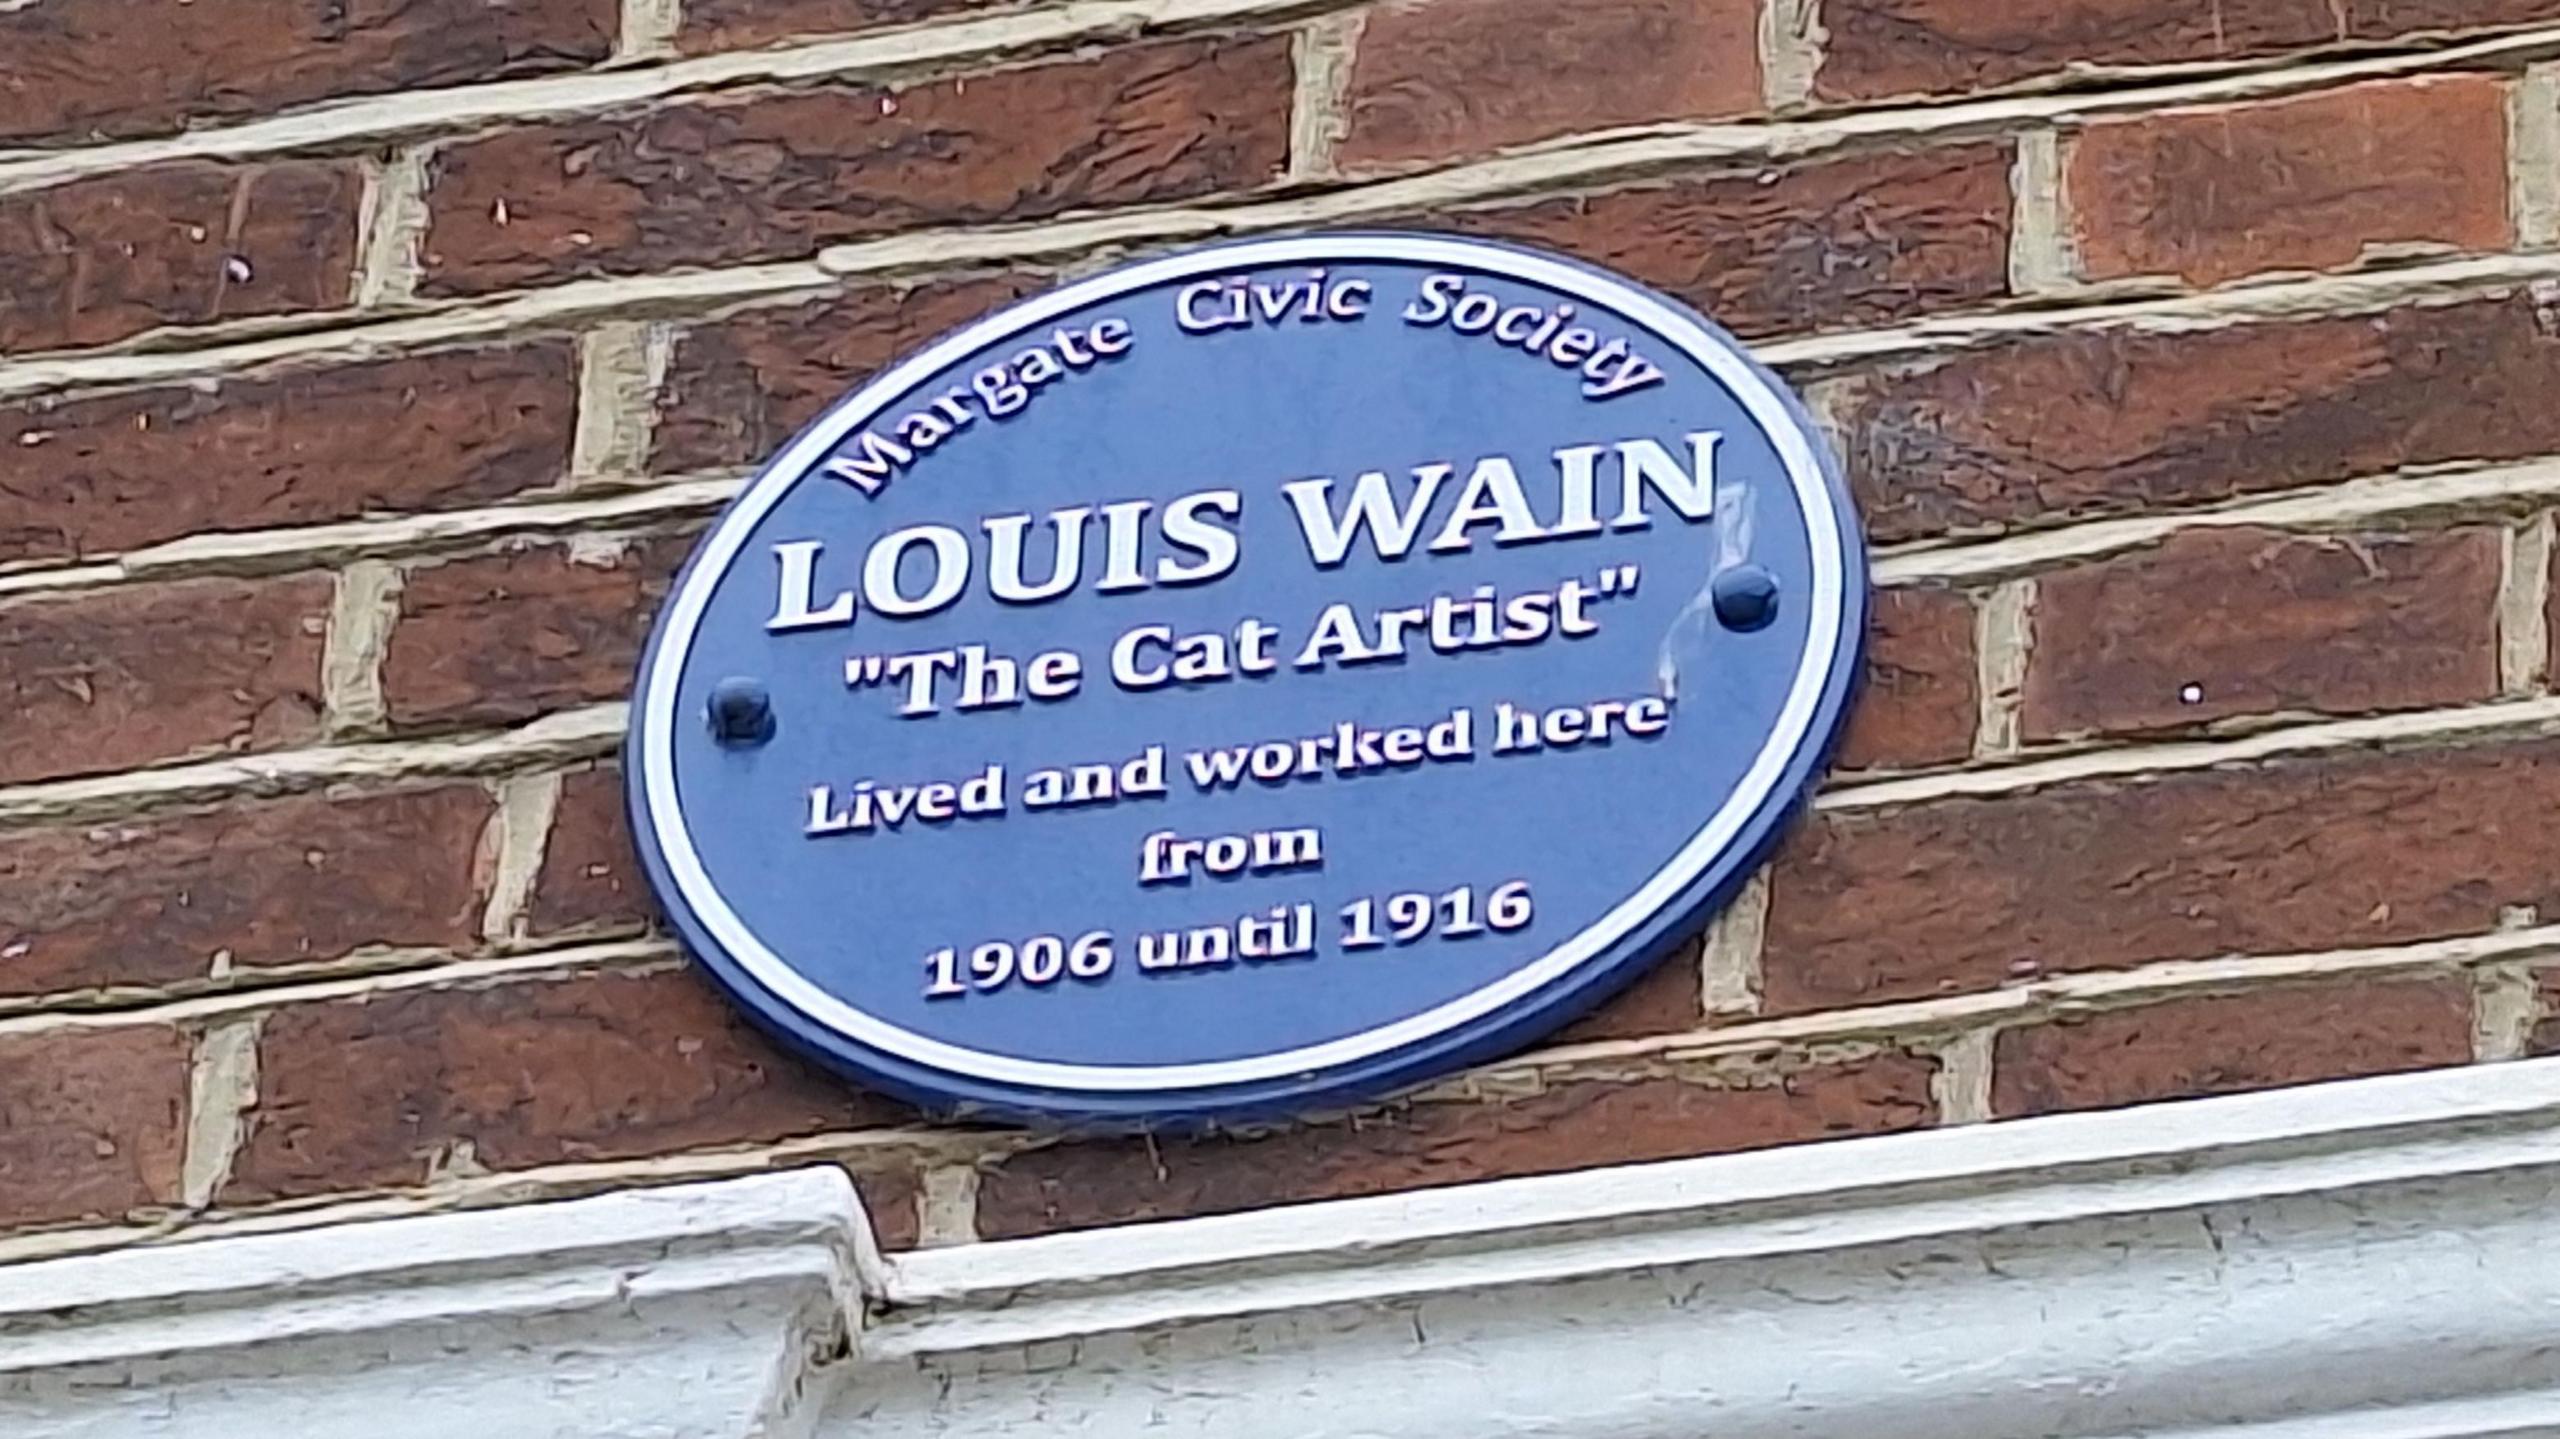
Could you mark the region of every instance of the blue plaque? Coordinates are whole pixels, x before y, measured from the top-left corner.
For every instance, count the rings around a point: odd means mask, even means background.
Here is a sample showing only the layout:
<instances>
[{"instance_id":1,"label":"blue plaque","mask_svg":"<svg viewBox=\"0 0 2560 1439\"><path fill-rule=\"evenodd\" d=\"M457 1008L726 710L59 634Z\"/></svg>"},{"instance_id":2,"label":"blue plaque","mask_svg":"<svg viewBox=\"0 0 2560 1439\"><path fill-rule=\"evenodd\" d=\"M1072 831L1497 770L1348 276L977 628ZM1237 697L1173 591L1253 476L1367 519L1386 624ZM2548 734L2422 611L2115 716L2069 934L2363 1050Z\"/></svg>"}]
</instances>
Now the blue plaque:
<instances>
[{"instance_id":1,"label":"blue plaque","mask_svg":"<svg viewBox=\"0 0 2560 1439\"><path fill-rule=\"evenodd\" d=\"M1623 988L1743 883L1841 728L1861 652L1867 575L1855 518L1816 431L1780 383L1694 313L1632 283L1544 253L1442 236L1361 233L1246 241L1138 263L1026 301L947 337L862 385L789 442L703 539L662 611L637 684L626 761L634 828L651 882L689 947L755 1018L839 1069L940 1111L1113 1125L1195 1122L1339 1105L1515 1048Z\"/></svg>"}]
</instances>

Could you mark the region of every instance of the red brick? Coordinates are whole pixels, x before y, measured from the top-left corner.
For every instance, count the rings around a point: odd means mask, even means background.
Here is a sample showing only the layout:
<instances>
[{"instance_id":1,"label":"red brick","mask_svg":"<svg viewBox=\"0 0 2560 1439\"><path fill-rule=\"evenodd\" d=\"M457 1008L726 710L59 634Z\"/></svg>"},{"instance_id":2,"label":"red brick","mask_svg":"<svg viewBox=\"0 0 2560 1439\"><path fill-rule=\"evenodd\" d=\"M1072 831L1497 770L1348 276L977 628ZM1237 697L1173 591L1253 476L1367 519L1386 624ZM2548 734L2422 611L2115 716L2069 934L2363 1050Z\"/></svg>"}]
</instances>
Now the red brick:
<instances>
[{"instance_id":1,"label":"red brick","mask_svg":"<svg viewBox=\"0 0 2560 1439\"><path fill-rule=\"evenodd\" d=\"M476 938L483 899L475 852L492 803L477 785L451 784L431 789L345 798L314 795L91 825L66 825L0 834L0 995L24 995L111 986L164 986L207 981L219 955L241 970L340 958L366 946L470 946Z\"/></svg>"},{"instance_id":2,"label":"red brick","mask_svg":"<svg viewBox=\"0 0 2560 1439\"><path fill-rule=\"evenodd\" d=\"M2530 1036L2529 1053L2534 1056L2560 1055L2560 970L2546 970L2537 975L2537 1021Z\"/></svg>"},{"instance_id":3,"label":"red brick","mask_svg":"<svg viewBox=\"0 0 2560 1439\"><path fill-rule=\"evenodd\" d=\"M2560 451L2560 333L2540 319L2530 298L2521 294L2359 316L2261 323L2185 335L2089 330L2029 337L1924 363L1890 365L1842 381L1829 395L1870 537L1880 542L2197 504L2427 464L2518 459Z\"/></svg>"},{"instance_id":4,"label":"red brick","mask_svg":"<svg viewBox=\"0 0 2560 1439\"><path fill-rule=\"evenodd\" d=\"M1978 724L1978 666L1975 653L1975 606L1961 593L1933 588L1899 587L1875 592L1864 686L1833 764L1842 770L1913 767L1963 760L1971 753Z\"/></svg>"},{"instance_id":5,"label":"red brick","mask_svg":"<svg viewBox=\"0 0 2560 1439\"><path fill-rule=\"evenodd\" d=\"M0 406L0 454L7 457L8 483L0 488L0 558L56 558L117 552L200 532L325 523L377 512L465 507L495 501L554 482L565 472L575 412L575 364L568 344L542 343L510 349L465 350L343 366L269 373L106 395L52 397Z\"/></svg>"},{"instance_id":6,"label":"red brick","mask_svg":"<svg viewBox=\"0 0 2560 1439\"><path fill-rule=\"evenodd\" d=\"M2362 713L2427 707L2493 698L2499 685L2495 608L2501 572L2501 538L2494 528L2469 527L2428 534L2292 535L2251 527L2185 531L2155 546L2039 577L2022 720L2030 740L2167 730L2278 712Z\"/></svg>"},{"instance_id":7,"label":"red brick","mask_svg":"<svg viewBox=\"0 0 2560 1439\"><path fill-rule=\"evenodd\" d=\"M1899 1051L1841 1063L1803 1066L1779 1078L1726 1088L1670 1076L1552 1080L1540 1093L1512 1099L1413 1103L1350 1120L1305 1125L1268 1134L1070 1142L1011 1156L983 1177L979 1196L979 1229L989 1239L1467 1183L1490 1179L1694 1156L1923 1127L1935 1119L1929 1088L1935 1062Z\"/></svg>"},{"instance_id":8,"label":"red brick","mask_svg":"<svg viewBox=\"0 0 2560 1439\"><path fill-rule=\"evenodd\" d=\"M1571 253L1674 294L1730 329L1753 336L1888 323L1934 310L2001 297L2008 291L2011 156L2007 145L1966 145L1906 154L1882 153L1766 171L1702 176L1649 186L1423 217L1435 227L1507 239Z\"/></svg>"},{"instance_id":9,"label":"red brick","mask_svg":"<svg viewBox=\"0 0 2560 1439\"><path fill-rule=\"evenodd\" d=\"M2547 673L2560 673L2560 549L2554 549L2548 571L2551 579L2547 592L2545 606L2546 630L2551 646L2547 661Z\"/></svg>"},{"instance_id":10,"label":"red brick","mask_svg":"<svg viewBox=\"0 0 2560 1439\"><path fill-rule=\"evenodd\" d=\"M1040 219L1087 207L1169 201L1273 182L1285 167L1293 78L1285 37L1164 42L1102 55L921 84L903 91L851 88L674 103L628 118L530 126L441 148L432 163L423 288L431 294L469 294L567 278L808 256L826 245L920 228Z\"/></svg>"},{"instance_id":11,"label":"red brick","mask_svg":"<svg viewBox=\"0 0 2560 1439\"><path fill-rule=\"evenodd\" d=\"M0 1036L0 1227L121 1219L135 1211L172 1205L180 1199L189 1045L185 1036L171 1027L137 1025L110 1029L58 1031Z\"/></svg>"},{"instance_id":12,"label":"red brick","mask_svg":"<svg viewBox=\"0 0 2560 1439\"><path fill-rule=\"evenodd\" d=\"M422 565L407 574L382 668L383 693L394 726L409 729L517 722L565 707L626 696L659 602L693 545L690 535L523 545L486 556Z\"/></svg>"},{"instance_id":13,"label":"red brick","mask_svg":"<svg viewBox=\"0 0 2560 1439\"><path fill-rule=\"evenodd\" d=\"M2114 969L2161 961L2394 944L2492 930L2506 907L2560 902L2560 854L2543 840L2560 793L2560 743L2535 743L2399 753L2348 753L2125 780L2085 780L2013 795L1940 799L1886 812L1818 811L1792 840L1775 867L1763 967L1767 1011L1788 1014L1984 989L2046 972Z\"/></svg>"},{"instance_id":14,"label":"red brick","mask_svg":"<svg viewBox=\"0 0 2560 1439\"><path fill-rule=\"evenodd\" d=\"M776 1051L689 971L601 974L473 989L417 989L285 1009L266 1018L259 1036L259 1100L224 1199L247 1202L418 1184L440 1165L467 1159L494 1172L709 1149L901 1122L906 1112Z\"/></svg>"},{"instance_id":15,"label":"red brick","mask_svg":"<svg viewBox=\"0 0 2560 1439\"><path fill-rule=\"evenodd\" d=\"M352 161L286 161L255 164L182 163L154 167L0 197L0 253L12 257L8 283L0 288L0 352L24 352L108 343L160 327L323 310L351 299L361 179Z\"/></svg>"},{"instance_id":16,"label":"red brick","mask_svg":"<svg viewBox=\"0 0 2560 1439\"><path fill-rule=\"evenodd\" d=\"M1348 167L1378 167L1467 157L1568 134L1664 121L1746 115L1762 108L1756 0L1579 0L1563 6L1545 0L1396 0L1369 12L1357 43L1349 82L1347 127L1337 158Z\"/></svg>"},{"instance_id":17,"label":"red brick","mask_svg":"<svg viewBox=\"0 0 2560 1439\"><path fill-rule=\"evenodd\" d=\"M1543 1043L1542 1047L1675 1034L1697 1030L1705 1024L1699 944L1693 939L1682 941L1626 988Z\"/></svg>"},{"instance_id":18,"label":"red brick","mask_svg":"<svg viewBox=\"0 0 2560 1439\"><path fill-rule=\"evenodd\" d=\"M690 328L678 336L659 398L651 468L660 473L728 468L760 462L837 398L925 343L1041 287L1044 282L1028 275L1001 275L940 280L914 286L869 286L826 300L790 307L752 310Z\"/></svg>"},{"instance_id":19,"label":"red brick","mask_svg":"<svg viewBox=\"0 0 2560 1439\"><path fill-rule=\"evenodd\" d=\"M1994 1043L1993 1106L1998 1117L2120 1106L2465 1064L2471 1061L2471 987L2459 978L2405 982L2356 982L2184 999L2002 1032Z\"/></svg>"},{"instance_id":20,"label":"red brick","mask_svg":"<svg viewBox=\"0 0 2560 1439\"><path fill-rule=\"evenodd\" d=\"M529 929L539 935L629 932L645 927L656 913L630 839L621 771L606 766L566 775L531 902Z\"/></svg>"},{"instance_id":21,"label":"red brick","mask_svg":"<svg viewBox=\"0 0 2560 1439\"><path fill-rule=\"evenodd\" d=\"M130 0L44 0L0 13L0 141L101 138L166 133L203 120L253 116L309 101L574 68L607 58L617 26L615 0L360 0L317 6L298 0L221 0L217 3L137 4Z\"/></svg>"},{"instance_id":22,"label":"red brick","mask_svg":"<svg viewBox=\"0 0 2560 1439\"><path fill-rule=\"evenodd\" d=\"M2071 144L2066 183L2083 271L2093 279L2167 274L2210 285L2263 270L2352 268L2377 248L2428 245L2471 251L2502 249L2514 241L2508 210L2506 82L2487 76L2463 75L2366 84L2252 105L2176 112L2092 125Z\"/></svg>"},{"instance_id":23,"label":"red brick","mask_svg":"<svg viewBox=\"0 0 2560 1439\"><path fill-rule=\"evenodd\" d=\"M320 669L333 585L325 574L250 581L213 579L117 588L0 606L0 707L10 715L10 744L0 747L0 782L23 782L128 768L160 761L276 748L311 741L321 733Z\"/></svg>"},{"instance_id":24,"label":"red brick","mask_svg":"<svg viewBox=\"0 0 2560 1439\"><path fill-rule=\"evenodd\" d=\"M2377 39L2428 34L2453 34L2488 28L2513 27L2560 19L2560 0L2347 0L2347 28L2356 38Z\"/></svg>"},{"instance_id":25,"label":"red brick","mask_svg":"<svg viewBox=\"0 0 2560 1439\"><path fill-rule=\"evenodd\" d=\"M676 46L687 54L764 45L796 38L832 35L1024 7L1030 0L693 0L685 6Z\"/></svg>"},{"instance_id":26,"label":"red brick","mask_svg":"<svg viewBox=\"0 0 2560 1439\"><path fill-rule=\"evenodd\" d=\"M1824 0L1821 15L1827 37L1815 89L1819 99L1844 100L2010 86L2022 81L2063 79L2074 66L2132 66L2230 60L2356 41L2491 28L2560 18L2556 0L2035 0Z\"/></svg>"},{"instance_id":27,"label":"red brick","mask_svg":"<svg viewBox=\"0 0 2560 1439\"><path fill-rule=\"evenodd\" d=\"M858 1167L849 1171L881 1249L895 1252L916 1249L920 1240L921 1178L913 1165L893 1164Z\"/></svg>"}]
</instances>

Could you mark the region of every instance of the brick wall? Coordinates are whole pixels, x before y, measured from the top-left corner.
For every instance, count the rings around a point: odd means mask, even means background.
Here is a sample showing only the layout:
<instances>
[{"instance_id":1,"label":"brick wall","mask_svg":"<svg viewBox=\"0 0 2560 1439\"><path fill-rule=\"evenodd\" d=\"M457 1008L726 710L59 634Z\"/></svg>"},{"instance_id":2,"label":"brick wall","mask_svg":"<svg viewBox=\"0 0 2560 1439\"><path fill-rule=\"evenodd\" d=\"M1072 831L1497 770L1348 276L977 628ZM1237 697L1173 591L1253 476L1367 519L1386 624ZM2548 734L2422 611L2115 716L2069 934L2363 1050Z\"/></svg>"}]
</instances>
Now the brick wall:
<instances>
[{"instance_id":1,"label":"brick wall","mask_svg":"<svg viewBox=\"0 0 2560 1439\"><path fill-rule=\"evenodd\" d=\"M0 22L0 1258L353 1212L403 1212L827 1160L859 1178L894 1243L938 1243L2518 1056L2560 1047L2560 697L2551 690L2560 396L2560 0L1081 0L515 0L375 6L32 0ZM828 399L916 340L1031 289L1151 246L1333 222L1427 224L1573 250L1686 297L1761 344L1835 430L1879 550L1874 682L1840 769L1763 883L1683 956L1551 1045L1391 1104L1276 1130L1152 1144L946 1129L812 1072L743 1029L655 928L621 834L612 757L634 648L689 541L754 461Z\"/></svg>"}]
</instances>

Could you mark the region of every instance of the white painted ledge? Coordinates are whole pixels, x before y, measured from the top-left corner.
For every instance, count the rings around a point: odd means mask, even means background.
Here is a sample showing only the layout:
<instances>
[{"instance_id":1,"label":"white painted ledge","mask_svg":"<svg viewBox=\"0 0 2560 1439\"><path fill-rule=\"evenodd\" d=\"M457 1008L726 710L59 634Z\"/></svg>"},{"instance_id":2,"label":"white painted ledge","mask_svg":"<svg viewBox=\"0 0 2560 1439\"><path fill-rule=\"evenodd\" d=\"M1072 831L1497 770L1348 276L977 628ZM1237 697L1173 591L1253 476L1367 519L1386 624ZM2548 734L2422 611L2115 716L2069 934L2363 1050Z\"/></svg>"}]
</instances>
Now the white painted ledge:
<instances>
[{"instance_id":1,"label":"white painted ledge","mask_svg":"<svg viewBox=\"0 0 2560 1439\"><path fill-rule=\"evenodd\" d=\"M1235 1439L1481 1439L1503 1435L1644 1439L2100 1439L2136 1435L2293 1439L2560 1439L2560 1059L1647 1166L881 1258L842 1176L823 1170L513 1209L189 1243L0 1268L0 1436L443 1439L1122 1435Z\"/></svg>"},{"instance_id":2,"label":"white painted ledge","mask_svg":"<svg viewBox=\"0 0 2560 1439\"><path fill-rule=\"evenodd\" d=\"M847 1324L883 1279L867 1221L841 1173L814 1171L493 1211L359 1223L292 1233L211 1240L0 1268L0 1436L17 1439L219 1436L223 1439L515 1439L532 1436L722 1439L775 1432L773 1417L805 1410L801 1392L816 1366L843 1353Z\"/></svg>"}]
</instances>

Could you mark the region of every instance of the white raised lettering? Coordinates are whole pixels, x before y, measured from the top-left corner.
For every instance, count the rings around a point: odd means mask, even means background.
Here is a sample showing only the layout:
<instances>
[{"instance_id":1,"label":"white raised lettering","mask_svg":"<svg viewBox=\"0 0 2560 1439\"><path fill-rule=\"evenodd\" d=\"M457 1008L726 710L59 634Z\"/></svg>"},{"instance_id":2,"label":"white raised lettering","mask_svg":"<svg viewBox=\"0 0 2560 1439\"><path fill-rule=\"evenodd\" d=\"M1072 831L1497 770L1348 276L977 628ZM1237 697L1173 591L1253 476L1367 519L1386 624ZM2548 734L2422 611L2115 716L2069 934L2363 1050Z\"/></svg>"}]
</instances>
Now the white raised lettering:
<instances>
[{"instance_id":1,"label":"white raised lettering","mask_svg":"<svg viewBox=\"0 0 2560 1439\"><path fill-rule=\"evenodd\" d=\"M815 560L824 547L821 541L809 540L777 543L773 548L780 570L777 605L767 627L775 633L829 627L852 623L855 613L855 596L849 591L841 592L823 609L813 608Z\"/></svg>"},{"instance_id":2,"label":"white raised lettering","mask_svg":"<svg viewBox=\"0 0 2560 1439\"><path fill-rule=\"evenodd\" d=\"M1290 482L1282 487L1297 513L1301 531L1316 565L1328 568L1343 564L1351 545L1364 529L1370 531L1372 548L1382 560L1399 560L1408 553L1441 485L1453 474L1453 466L1435 463L1414 469L1415 490L1403 508L1398 509L1385 471L1364 472L1354 482L1350 503L1338 518L1330 505L1337 482L1327 477Z\"/></svg>"}]
</instances>

